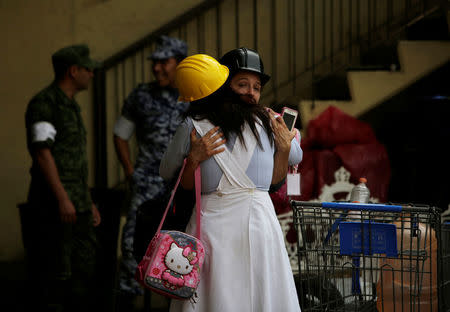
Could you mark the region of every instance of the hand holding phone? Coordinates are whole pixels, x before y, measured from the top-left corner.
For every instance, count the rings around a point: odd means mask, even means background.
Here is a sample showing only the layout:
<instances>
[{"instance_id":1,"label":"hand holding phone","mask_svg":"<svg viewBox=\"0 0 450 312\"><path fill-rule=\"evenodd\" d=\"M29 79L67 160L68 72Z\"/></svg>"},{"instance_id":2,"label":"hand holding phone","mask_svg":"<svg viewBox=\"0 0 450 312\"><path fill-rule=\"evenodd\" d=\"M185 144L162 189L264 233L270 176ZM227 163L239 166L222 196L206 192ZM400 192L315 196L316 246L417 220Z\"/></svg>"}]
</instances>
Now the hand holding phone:
<instances>
[{"instance_id":1,"label":"hand holding phone","mask_svg":"<svg viewBox=\"0 0 450 312\"><path fill-rule=\"evenodd\" d=\"M298 114L299 113L295 110L287 107L284 107L282 111L282 117L289 131L292 131L294 127Z\"/></svg>"}]
</instances>

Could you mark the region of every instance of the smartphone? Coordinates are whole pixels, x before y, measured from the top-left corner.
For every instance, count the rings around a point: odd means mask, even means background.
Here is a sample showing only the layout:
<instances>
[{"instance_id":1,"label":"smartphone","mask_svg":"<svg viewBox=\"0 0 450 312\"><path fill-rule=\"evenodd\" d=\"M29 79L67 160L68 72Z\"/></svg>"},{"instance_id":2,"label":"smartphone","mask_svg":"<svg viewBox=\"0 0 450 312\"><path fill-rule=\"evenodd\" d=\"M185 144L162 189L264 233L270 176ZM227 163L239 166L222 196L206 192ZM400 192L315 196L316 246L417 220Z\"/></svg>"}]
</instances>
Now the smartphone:
<instances>
[{"instance_id":1,"label":"smartphone","mask_svg":"<svg viewBox=\"0 0 450 312\"><path fill-rule=\"evenodd\" d=\"M298 113L296 110L286 107L284 107L282 111L282 116L284 121L286 125L290 132L293 129L298 115Z\"/></svg>"}]
</instances>

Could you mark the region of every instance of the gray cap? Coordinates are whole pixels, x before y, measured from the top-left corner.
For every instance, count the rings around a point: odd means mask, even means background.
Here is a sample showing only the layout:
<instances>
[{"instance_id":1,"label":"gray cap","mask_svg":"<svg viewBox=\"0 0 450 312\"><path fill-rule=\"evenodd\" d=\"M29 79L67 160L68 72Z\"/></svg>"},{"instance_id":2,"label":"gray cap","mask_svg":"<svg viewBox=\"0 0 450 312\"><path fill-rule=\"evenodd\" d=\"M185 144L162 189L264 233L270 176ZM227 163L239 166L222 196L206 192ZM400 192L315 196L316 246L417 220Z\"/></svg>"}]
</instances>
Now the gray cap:
<instances>
[{"instance_id":1,"label":"gray cap","mask_svg":"<svg viewBox=\"0 0 450 312\"><path fill-rule=\"evenodd\" d=\"M167 59L171 57L179 56L186 57L187 55L187 44L183 41L177 38L170 37L162 35L157 40L157 45L155 51L147 58L149 59L156 60Z\"/></svg>"}]
</instances>

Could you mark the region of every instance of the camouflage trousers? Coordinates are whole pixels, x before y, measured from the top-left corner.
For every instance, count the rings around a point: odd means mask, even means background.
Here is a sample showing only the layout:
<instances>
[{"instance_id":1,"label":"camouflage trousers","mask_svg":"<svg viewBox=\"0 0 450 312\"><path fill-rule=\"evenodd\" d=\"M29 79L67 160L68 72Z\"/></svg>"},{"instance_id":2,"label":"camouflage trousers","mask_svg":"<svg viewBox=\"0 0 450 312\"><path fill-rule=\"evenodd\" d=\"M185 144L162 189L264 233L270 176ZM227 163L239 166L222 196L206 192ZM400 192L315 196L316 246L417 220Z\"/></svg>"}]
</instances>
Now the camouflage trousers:
<instances>
[{"instance_id":1,"label":"camouflage trousers","mask_svg":"<svg viewBox=\"0 0 450 312\"><path fill-rule=\"evenodd\" d=\"M133 295L139 295L143 294L143 289L134 278L137 267L137 259L142 259L149 242L155 234L165 209L168 202L168 194L163 195L159 194L156 198L149 199L148 194L133 196L130 205L126 222L123 228L121 249L122 253L122 257L119 269L119 289L122 294ZM171 224L170 212L165 224Z\"/></svg>"},{"instance_id":2,"label":"camouflage trousers","mask_svg":"<svg viewBox=\"0 0 450 312\"><path fill-rule=\"evenodd\" d=\"M170 196L170 191L166 191L169 187L163 183L162 178L154 174L155 173L147 168L137 168L134 173L130 192L129 209L127 214L127 218L122 230L122 240L121 245L122 257L119 268L118 286L121 293L127 295L140 295L144 293L143 289L134 278L137 267L136 257L143 256L135 250L136 246L135 238L138 233L138 240L142 238L150 240L156 231L155 224L159 224L164 209ZM151 219L150 226L146 227L136 234L136 227L138 221L142 221L141 208L150 203ZM137 245L141 246L143 242L139 241ZM143 223L139 222L140 226Z\"/></svg>"},{"instance_id":3,"label":"camouflage trousers","mask_svg":"<svg viewBox=\"0 0 450 312\"><path fill-rule=\"evenodd\" d=\"M119 268L119 291L128 295L141 295L144 293L143 289L134 278L137 267L137 262L133 253L133 247L136 223L137 210L141 203L145 200L144 196L138 195L134 195L131 200L126 220L122 230L121 249L122 256Z\"/></svg>"},{"instance_id":4,"label":"camouflage trousers","mask_svg":"<svg viewBox=\"0 0 450 312\"><path fill-rule=\"evenodd\" d=\"M77 214L77 220L75 224L61 224L58 215L46 208L30 205L25 212L21 212L23 239L26 252L28 283L31 296L34 300L29 300L35 309L38 304L41 311L87 311L92 302L93 286L95 279L96 252L97 246L91 211Z\"/></svg>"}]
</instances>

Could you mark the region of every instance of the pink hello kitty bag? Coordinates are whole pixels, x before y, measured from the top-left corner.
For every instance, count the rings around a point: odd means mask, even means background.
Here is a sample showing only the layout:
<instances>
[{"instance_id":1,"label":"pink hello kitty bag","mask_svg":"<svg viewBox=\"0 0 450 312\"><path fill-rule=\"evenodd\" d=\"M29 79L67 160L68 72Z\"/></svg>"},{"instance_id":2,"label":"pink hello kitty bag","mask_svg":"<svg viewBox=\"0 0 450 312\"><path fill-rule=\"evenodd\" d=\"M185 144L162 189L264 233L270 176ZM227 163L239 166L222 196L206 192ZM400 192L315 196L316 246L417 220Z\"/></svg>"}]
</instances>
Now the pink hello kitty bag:
<instances>
[{"instance_id":1,"label":"pink hello kitty bag","mask_svg":"<svg viewBox=\"0 0 450 312\"><path fill-rule=\"evenodd\" d=\"M170 199L156 233L149 245L143 258L138 265L135 278L141 285L167 297L178 299L190 299L194 295L200 279L200 272L204 259L204 248L200 238L200 205L201 201L200 194L200 165L195 171L196 213L196 220L197 228L196 237L190 235L179 231L161 231L161 229L178 186L186 163L185 159Z\"/></svg>"}]
</instances>

